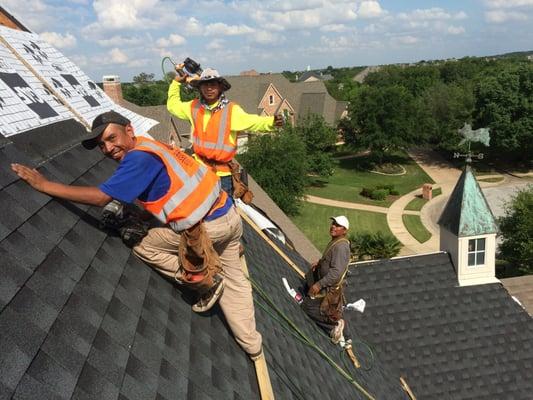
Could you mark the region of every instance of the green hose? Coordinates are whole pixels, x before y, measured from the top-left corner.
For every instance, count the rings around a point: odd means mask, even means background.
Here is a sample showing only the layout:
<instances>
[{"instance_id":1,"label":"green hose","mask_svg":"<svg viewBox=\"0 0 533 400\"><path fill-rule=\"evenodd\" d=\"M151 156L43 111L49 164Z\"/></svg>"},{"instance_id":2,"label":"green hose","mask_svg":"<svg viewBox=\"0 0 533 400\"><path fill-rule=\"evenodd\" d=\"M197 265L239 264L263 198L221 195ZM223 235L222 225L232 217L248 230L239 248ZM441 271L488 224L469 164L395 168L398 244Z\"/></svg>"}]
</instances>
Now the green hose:
<instances>
[{"instance_id":1,"label":"green hose","mask_svg":"<svg viewBox=\"0 0 533 400\"><path fill-rule=\"evenodd\" d=\"M174 66L175 67L176 65L170 57L166 56L165 58L164 56L161 62L161 67L163 75L163 80L164 80L168 83L172 82L170 81L172 80L167 78L167 73L164 68L164 64L167 60L171 62Z\"/></svg>"},{"instance_id":2,"label":"green hose","mask_svg":"<svg viewBox=\"0 0 533 400\"><path fill-rule=\"evenodd\" d=\"M250 276L249 279L253 287L266 303L271 308L276 312L277 316L274 316L272 312L267 311L265 306L258 302L256 303L264 310L287 331L290 327L293 332L290 333L299 340L313 349L342 375L346 379L370 400L374 400L374 397L370 394L349 374L343 369L321 349L303 332L297 327L295 323L288 318L274 303L268 295Z\"/></svg>"}]
</instances>

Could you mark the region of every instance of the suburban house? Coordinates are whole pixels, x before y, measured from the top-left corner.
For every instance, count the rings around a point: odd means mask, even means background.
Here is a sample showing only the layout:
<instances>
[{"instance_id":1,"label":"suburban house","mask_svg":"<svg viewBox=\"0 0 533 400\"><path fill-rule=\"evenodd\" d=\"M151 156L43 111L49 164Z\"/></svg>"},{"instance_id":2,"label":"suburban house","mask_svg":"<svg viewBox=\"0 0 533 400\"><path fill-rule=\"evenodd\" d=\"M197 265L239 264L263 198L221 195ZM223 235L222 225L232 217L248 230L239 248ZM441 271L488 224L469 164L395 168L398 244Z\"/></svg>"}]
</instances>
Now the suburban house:
<instances>
[{"instance_id":1,"label":"suburban house","mask_svg":"<svg viewBox=\"0 0 533 400\"><path fill-rule=\"evenodd\" d=\"M264 74L257 76L230 76L226 78L233 87L228 92L228 98L240 104L246 112L264 115L273 115L279 113L287 113L292 124L297 123L298 119L312 113L321 115L327 123L333 126L346 115L346 102L336 100L330 96L323 82L319 81L303 82L291 82L278 72L273 74Z\"/></svg>"},{"instance_id":2,"label":"suburban house","mask_svg":"<svg viewBox=\"0 0 533 400\"><path fill-rule=\"evenodd\" d=\"M323 81L327 81L333 79L333 76L329 74L323 74L322 72L312 71L306 71L300 75L297 80L300 82L306 82Z\"/></svg>"},{"instance_id":3,"label":"suburban house","mask_svg":"<svg viewBox=\"0 0 533 400\"><path fill-rule=\"evenodd\" d=\"M74 185L97 185L113 173L117 165L97 150L87 151L80 145L95 109L125 107L114 103L97 87L92 87L82 71L75 76L82 101L42 94L38 105L23 102L8 84L11 72L0 71L0 92L6 103L0 110L2 126L8 125L0 135L0 270L0 397L8 399L290 399L406 399L531 399L533 381L533 319L494 276L494 223L480 189L468 168L463 172L439 222L444 236L437 253L358 263L350 266L346 296L349 303L361 298L367 303L364 312L345 311L358 367L306 316L283 284L284 277L292 288L299 288L310 263L297 251L262 232L245 217L243 242L246 268L253 286L257 326L263 337L267 368L259 373L235 341L218 306L203 315L191 312L192 295L138 260L115 233L100 227L101 209L55 199L32 189L10 170L13 162L34 166L51 179ZM271 98L299 115L306 110L305 95L317 93L292 90L286 79L274 74L269 76L230 78L237 97L249 89L249 96L234 100L266 114ZM5 27L0 17L0 35L12 48L0 44L7 63L29 82L29 88L51 82L52 77L38 78L21 60L38 69L30 54L17 50L32 43L43 50L45 43L35 34ZM127 110L139 127L151 127L153 121ZM317 85L313 82L296 85Z\"/></svg>"}]
</instances>

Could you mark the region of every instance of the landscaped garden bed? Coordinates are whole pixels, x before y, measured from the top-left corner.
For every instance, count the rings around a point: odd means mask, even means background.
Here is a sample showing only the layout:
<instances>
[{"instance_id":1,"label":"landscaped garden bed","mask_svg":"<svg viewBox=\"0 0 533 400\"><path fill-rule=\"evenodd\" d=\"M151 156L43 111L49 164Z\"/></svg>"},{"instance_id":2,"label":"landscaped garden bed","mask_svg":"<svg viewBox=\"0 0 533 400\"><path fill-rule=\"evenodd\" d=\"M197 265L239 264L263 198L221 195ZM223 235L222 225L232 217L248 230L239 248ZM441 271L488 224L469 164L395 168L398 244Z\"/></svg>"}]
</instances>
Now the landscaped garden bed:
<instances>
[{"instance_id":1,"label":"landscaped garden bed","mask_svg":"<svg viewBox=\"0 0 533 400\"><path fill-rule=\"evenodd\" d=\"M405 153L398 152L391 156L393 164L401 165L407 172L401 176L376 174L369 171L373 168L373 160L370 154L358 155L352 158L340 159L335 161L336 165L334 174L327 179L321 178L316 178L311 181L311 185L306 188L306 194L336 200L388 207L398 196L389 196L382 200L374 200L361 194L364 188L374 188L378 186L393 185L399 197L420 187L425 183L433 183L432 179Z\"/></svg>"}]
</instances>

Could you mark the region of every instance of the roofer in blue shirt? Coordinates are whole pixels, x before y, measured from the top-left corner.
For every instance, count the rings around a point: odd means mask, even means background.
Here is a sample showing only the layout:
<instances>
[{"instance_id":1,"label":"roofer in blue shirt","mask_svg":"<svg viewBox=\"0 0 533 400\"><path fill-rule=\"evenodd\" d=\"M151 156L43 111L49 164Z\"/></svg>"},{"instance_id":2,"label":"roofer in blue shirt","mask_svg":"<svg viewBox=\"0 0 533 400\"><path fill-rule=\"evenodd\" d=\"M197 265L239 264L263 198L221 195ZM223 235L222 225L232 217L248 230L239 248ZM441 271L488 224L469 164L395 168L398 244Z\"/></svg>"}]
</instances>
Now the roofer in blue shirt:
<instances>
[{"instance_id":1,"label":"roofer in blue shirt","mask_svg":"<svg viewBox=\"0 0 533 400\"><path fill-rule=\"evenodd\" d=\"M50 181L36 170L20 164L12 164L12 168L19 176L35 189L55 197L87 204L107 207L113 199L129 203L136 201L165 225L151 230L133 249L136 255L163 274L200 291L200 300L193 306L193 310L199 312L208 310L218 299L227 321L239 345L254 359L261 356L261 336L256 329L251 286L242 269L239 252L242 223L231 198L221 188L220 181L216 174L183 152L151 139L135 136L130 120L112 110L94 118L89 137L81 143L88 149L98 147L107 157L119 162L118 168L110 178L99 186L76 186Z\"/></svg>"}]
</instances>

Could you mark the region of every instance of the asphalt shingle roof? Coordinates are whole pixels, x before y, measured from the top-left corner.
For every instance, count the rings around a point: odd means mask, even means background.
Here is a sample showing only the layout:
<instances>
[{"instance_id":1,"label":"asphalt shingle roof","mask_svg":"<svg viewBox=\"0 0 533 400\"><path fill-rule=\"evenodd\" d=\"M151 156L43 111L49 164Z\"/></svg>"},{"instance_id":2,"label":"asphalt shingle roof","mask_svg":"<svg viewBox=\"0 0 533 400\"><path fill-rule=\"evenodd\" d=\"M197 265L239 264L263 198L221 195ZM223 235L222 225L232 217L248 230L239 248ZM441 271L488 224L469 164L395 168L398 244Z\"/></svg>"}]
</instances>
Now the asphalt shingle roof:
<instances>
[{"instance_id":1,"label":"asphalt shingle roof","mask_svg":"<svg viewBox=\"0 0 533 400\"><path fill-rule=\"evenodd\" d=\"M10 170L11 161L41 166L40 170L51 178L68 184L93 185L100 183L115 170L116 164L95 151L87 151L72 143L79 141L84 133L83 129L73 130L70 123L60 123L52 127L58 136L71 135L63 147L48 148L48 136L35 134L32 146L28 146L25 137L17 135L0 142L0 205L3 211L0 226L0 332L0 398L30 399L250 399L259 397L253 364L235 342L218 308L208 315L193 314L190 307L191 296L135 258L117 237L99 228L99 209L54 199L33 190ZM268 313L256 306L257 326L263 336L273 389L277 399L303 399L315 397L318 392L323 399L349 398L360 399L365 397L309 347L288 332ZM244 239L250 276L272 297L274 303L335 361L341 364L338 350L317 329L287 294L281 282L283 275L297 288L299 279L257 233L246 225ZM397 376L380 363L378 357L371 370L350 371L358 382L377 398L405 399L406 395L400 388ZM307 264L296 254L290 254L304 268ZM359 356L363 362L368 357L363 350Z\"/></svg>"},{"instance_id":2,"label":"asphalt shingle roof","mask_svg":"<svg viewBox=\"0 0 533 400\"><path fill-rule=\"evenodd\" d=\"M227 80L233 86L227 94L228 99L232 100L240 104L245 111L249 113L259 113L258 106L269 85L273 84L283 97L286 98L297 113L296 117L304 116L300 113L308 112L309 105L311 102L313 111L323 116L328 124L333 124L341 117L337 112L337 105L339 102L329 95L323 81L303 82L291 82L281 74L264 74L257 76L228 76ZM309 99L309 97L316 97L316 99Z\"/></svg>"},{"instance_id":3,"label":"asphalt shingle roof","mask_svg":"<svg viewBox=\"0 0 533 400\"><path fill-rule=\"evenodd\" d=\"M351 268L348 280L347 298L349 302L362 298L366 301L365 313L351 312L346 314L359 336L372 345L378 355L399 374L407 377L407 381L417 397L423 399L531 399L533 390L533 319L509 296L502 284L494 284L460 287L448 255L443 253L362 264Z\"/></svg>"}]
</instances>

